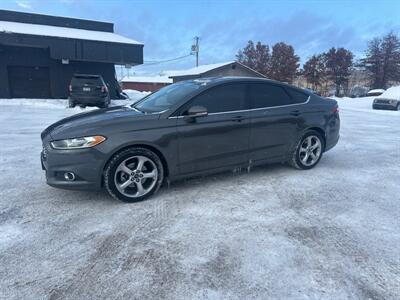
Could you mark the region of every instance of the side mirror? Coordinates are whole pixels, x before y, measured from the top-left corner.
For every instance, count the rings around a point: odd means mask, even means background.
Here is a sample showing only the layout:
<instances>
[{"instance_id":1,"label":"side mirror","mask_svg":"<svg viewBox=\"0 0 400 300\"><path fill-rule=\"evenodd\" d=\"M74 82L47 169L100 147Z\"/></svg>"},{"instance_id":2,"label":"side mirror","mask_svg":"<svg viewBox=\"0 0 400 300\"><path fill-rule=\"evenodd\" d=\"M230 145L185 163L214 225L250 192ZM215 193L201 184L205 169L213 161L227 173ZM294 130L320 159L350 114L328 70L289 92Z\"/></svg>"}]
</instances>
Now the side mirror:
<instances>
[{"instance_id":1,"label":"side mirror","mask_svg":"<svg viewBox=\"0 0 400 300\"><path fill-rule=\"evenodd\" d=\"M198 117L203 117L208 115L207 109L205 107L201 106L191 106L187 111L185 115L187 117L195 118Z\"/></svg>"}]
</instances>

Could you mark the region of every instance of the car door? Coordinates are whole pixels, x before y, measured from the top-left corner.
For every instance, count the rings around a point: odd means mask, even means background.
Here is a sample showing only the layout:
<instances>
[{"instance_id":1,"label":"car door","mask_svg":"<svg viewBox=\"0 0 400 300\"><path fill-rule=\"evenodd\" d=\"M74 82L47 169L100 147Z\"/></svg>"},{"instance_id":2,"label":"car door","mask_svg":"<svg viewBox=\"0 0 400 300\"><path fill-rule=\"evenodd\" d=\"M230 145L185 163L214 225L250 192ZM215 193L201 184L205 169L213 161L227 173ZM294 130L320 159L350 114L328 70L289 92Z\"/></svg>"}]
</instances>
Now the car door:
<instances>
[{"instance_id":1,"label":"car door","mask_svg":"<svg viewBox=\"0 0 400 300\"><path fill-rule=\"evenodd\" d=\"M180 115L177 119L177 128L179 148L179 166L181 174L193 173L216 169L228 166L236 166L248 162L248 155L250 126L249 103L247 95L247 84L225 84L208 89L188 102L180 111ZM207 109L208 115L194 118L190 118L184 115L190 107L203 107Z\"/></svg>"},{"instance_id":2,"label":"car door","mask_svg":"<svg viewBox=\"0 0 400 300\"><path fill-rule=\"evenodd\" d=\"M271 83L250 83L251 113L250 150L250 160L255 162L264 160L279 159L287 155L291 146L297 138L297 134L299 118L302 110L292 97L284 87Z\"/></svg>"}]
</instances>

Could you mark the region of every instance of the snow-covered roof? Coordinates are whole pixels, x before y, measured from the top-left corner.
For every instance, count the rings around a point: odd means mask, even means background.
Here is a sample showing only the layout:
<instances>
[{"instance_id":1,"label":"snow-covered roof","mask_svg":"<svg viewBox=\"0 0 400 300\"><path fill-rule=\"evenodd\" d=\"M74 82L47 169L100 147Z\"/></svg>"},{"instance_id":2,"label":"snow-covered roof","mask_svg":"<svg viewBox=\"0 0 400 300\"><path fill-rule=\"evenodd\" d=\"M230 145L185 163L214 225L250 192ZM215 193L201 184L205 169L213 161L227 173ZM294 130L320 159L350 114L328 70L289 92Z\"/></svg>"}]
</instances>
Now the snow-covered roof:
<instances>
[{"instance_id":1,"label":"snow-covered roof","mask_svg":"<svg viewBox=\"0 0 400 300\"><path fill-rule=\"evenodd\" d=\"M172 79L171 79L167 76L127 76L123 78L122 78L121 82L131 82L150 83L172 83Z\"/></svg>"},{"instance_id":2,"label":"snow-covered roof","mask_svg":"<svg viewBox=\"0 0 400 300\"><path fill-rule=\"evenodd\" d=\"M115 33L72 28L54 26L48 25L44 25L25 23L2 21L0 21L0 32L22 34L44 36L77 39L98 41L118 43L131 44L137 44L141 45L142 43L122 36Z\"/></svg>"},{"instance_id":3,"label":"snow-covered roof","mask_svg":"<svg viewBox=\"0 0 400 300\"><path fill-rule=\"evenodd\" d=\"M166 74L169 74L170 77L181 76L186 76L199 75L204 73L230 64L235 63L235 61L229 61L227 62L212 64L203 65L189 69L180 71L165 71Z\"/></svg>"},{"instance_id":4,"label":"snow-covered roof","mask_svg":"<svg viewBox=\"0 0 400 300\"><path fill-rule=\"evenodd\" d=\"M370 93L382 93L386 91L383 89L373 89L367 92Z\"/></svg>"},{"instance_id":5,"label":"snow-covered roof","mask_svg":"<svg viewBox=\"0 0 400 300\"><path fill-rule=\"evenodd\" d=\"M383 91L385 92L376 98L383 98L396 100L400 100L400 86L395 86L390 88L385 91Z\"/></svg>"}]
</instances>

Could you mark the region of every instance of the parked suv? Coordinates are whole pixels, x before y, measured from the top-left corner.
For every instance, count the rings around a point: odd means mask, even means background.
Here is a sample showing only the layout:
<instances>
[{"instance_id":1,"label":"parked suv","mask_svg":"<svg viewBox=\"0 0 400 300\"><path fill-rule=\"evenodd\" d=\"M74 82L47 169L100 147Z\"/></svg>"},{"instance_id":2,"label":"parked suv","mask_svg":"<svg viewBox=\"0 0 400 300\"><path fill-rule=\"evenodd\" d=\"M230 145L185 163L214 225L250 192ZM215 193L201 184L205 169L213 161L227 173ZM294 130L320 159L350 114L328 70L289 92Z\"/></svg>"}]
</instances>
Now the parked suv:
<instances>
[{"instance_id":1,"label":"parked suv","mask_svg":"<svg viewBox=\"0 0 400 300\"><path fill-rule=\"evenodd\" d=\"M92 106L96 106L100 108L105 108L109 106L110 102L110 96L108 88L101 75L75 74L72 78L69 87L69 107L75 107L75 105L80 105L81 107Z\"/></svg>"}]
</instances>

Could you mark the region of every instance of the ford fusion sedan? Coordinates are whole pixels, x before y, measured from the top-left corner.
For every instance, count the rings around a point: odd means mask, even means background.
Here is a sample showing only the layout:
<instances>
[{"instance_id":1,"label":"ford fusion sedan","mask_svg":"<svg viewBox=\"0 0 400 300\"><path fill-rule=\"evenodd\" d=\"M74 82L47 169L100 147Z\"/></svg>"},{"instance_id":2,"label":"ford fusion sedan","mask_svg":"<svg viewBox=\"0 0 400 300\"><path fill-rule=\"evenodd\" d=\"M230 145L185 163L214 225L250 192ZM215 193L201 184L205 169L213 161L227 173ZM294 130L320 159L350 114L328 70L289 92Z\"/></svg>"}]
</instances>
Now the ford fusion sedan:
<instances>
[{"instance_id":1,"label":"ford fusion sedan","mask_svg":"<svg viewBox=\"0 0 400 300\"><path fill-rule=\"evenodd\" d=\"M104 187L112 197L127 202L143 200L156 192L165 180L171 181L183 178L269 163L285 162L299 169L310 169L317 165L324 153L338 143L340 123L337 102L289 85L264 79L231 77L233 78L213 78L185 81L167 86L132 105L108 108L75 115L54 123L41 133L43 150L41 154L42 166L46 173L47 183L54 187L70 189L98 189Z\"/></svg>"}]
</instances>

